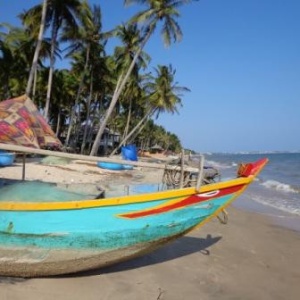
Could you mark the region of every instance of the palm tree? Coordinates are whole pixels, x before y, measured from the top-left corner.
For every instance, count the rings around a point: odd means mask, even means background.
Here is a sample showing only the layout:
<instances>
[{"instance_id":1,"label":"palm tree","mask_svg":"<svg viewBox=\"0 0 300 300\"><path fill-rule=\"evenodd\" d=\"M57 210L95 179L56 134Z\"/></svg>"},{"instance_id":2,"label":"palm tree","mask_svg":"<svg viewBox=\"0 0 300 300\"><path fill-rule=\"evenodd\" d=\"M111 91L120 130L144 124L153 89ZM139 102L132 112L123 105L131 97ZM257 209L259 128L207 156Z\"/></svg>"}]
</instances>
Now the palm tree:
<instances>
[{"instance_id":1,"label":"palm tree","mask_svg":"<svg viewBox=\"0 0 300 300\"><path fill-rule=\"evenodd\" d=\"M51 27L51 47L50 64L48 81L46 101L44 112L44 117L48 118L51 94L52 82L54 69L55 59L55 51L58 41L58 34L60 29L64 24L68 24L70 26L77 27L76 17L79 15L81 6L81 0L47 0L47 8L45 28ZM40 23L42 12L42 5L36 5L26 12L23 15L26 22L33 25L36 24L35 26Z\"/></svg>"},{"instance_id":2,"label":"palm tree","mask_svg":"<svg viewBox=\"0 0 300 300\"><path fill-rule=\"evenodd\" d=\"M10 95L19 95L24 92L24 87L26 86L26 82L28 78L28 72L30 65L32 61L32 53L35 46L35 38L31 37L29 31L25 29L6 25L6 32L1 34L2 53L3 61L2 68L2 72L6 72L2 75L7 78L5 84L7 91Z\"/></svg>"},{"instance_id":3,"label":"palm tree","mask_svg":"<svg viewBox=\"0 0 300 300\"><path fill-rule=\"evenodd\" d=\"M104 47L100 47L100 41L103 36L101 32L102 27L100 6L93 6L93 10L86 1L82 5L81 14L79 15L79 19L81 26L79 30L74 30L74 27L67 27L62 39L64 41L72 41L73 43L69 48L69 52L67 56L72 56L80 51L85 54L85 60L83 70L84 71L80 70L81 75L74 106L71 115L70 122L66 139L65 144L68 145L72 130L75 115L75 111L78 106L80 96L88 69L90 62L90 58L91 52L97 50L98 55L102 53Z\"/></svg>"},{"instance_id":4,"label":"palm tree","mask_svg":"<svg viewBox=\"0 0 300 300\"><path fill-rule=\"evenodd\" d=\"M46 20L47 4L47 0L44 0L43 4L41 20L40 28L39 32L37 45L35 50L33 60L32 65L29 76L28 80L25 94L28 96L30 96L34 75L36 72L38 62L39 54L42 45L44 30Z\"/></svg>"},{"instance_id":5,"label":"palm tree","mask_svg":"<svg viewBox=\"0 0 300 300\"><path fill-rule=\"evenodd\" d=\"M161 1L153 0L125 0L125 6L134 3L145 4L149 7L146 10L139 13L133 17L130 23L134 24L137 23L143 23L144 25L143 29L144 33L143 37L140 42L140 47L135 53L135 55L124 77L120 75L120 83L116 88L112 100L97 134L94 144L91 151L90 155L94 155L97 153L101 138L109 118L128 79L134 67L136 62L144 47L155 30L158 23L162 22L162 35L165 45L169 46L172 40L175 41L181 40L182 36L182 33L176 19L180 15L177 9L182 5L190 3L196 0L159 0Z\"/></svg>"},{"instance_id":6,"label":"palm tree","mask_svg":"<svg viewBox=\"0 0 300 300\"><path fill-rule=\"evenodd\" d=\"M159 65L155 70L156 74L156 77L152 76L152 81L148 82L146 88L149 94L146 98L148 102L143 106L147 107L146 112L144 116L125 138L123 139L118 147L111 153L113 154L123 145L124 145L127 141L145 121L155 114L157 118L161 112L166 112L173 113L177 112L177 106L181 105L181 93L190 91L185 87L178 86L176 82L174 82L176 72L171 65L167 66L163 66Z\"/></svg>"},{"instance_id":7,"label":"palm tree","mask_svg":"<svg viewBox=\"0 0 300 300\"><path fill-rule=\"evenodd\" d=\"M132 24L130 25L124 25L118 26L115 32L115 36L121 39L123 46L117 47L115 49L114 55L116 62L116 70L117 74L121 74L128 69L131 63L134 58L134 54L137 49L139 45L140 37L140 32L136 24ZM124 111L127 115L127 120L123 134L123 138L127 135L131 119L132 111L135 106L135 102L140 96L140 79L139 72L141 68L145 69L150 61L150 56L142 51L135 65L128 81L122 97L120 102L122 102Z\"/></svg>"},{"instance_id":8,"label":"palm tree","mask_svg":"<svg viewBox=\"0 0 300 300\"><path fill-rule=\"evenodd\" d=\"M14 56L12 50L8 44L4 41L0 39L0 83L1 81L0 96L2 98L7 98L10 96L9 81L11 71L11 67L14 61Z\"/></svg>"},{"instance_id":9,"label":"palm tree","mask_svg":"<svg viewBox=\"0 0 300 300\"><path fill-rule=\"evenodd\" d=\"M70 71L66 69L60 70L55 70L53 77L56 83L52 89L52 108L49 114L49 119L54 126L56 123L56 136L59 137L62 130L62 125L64 125L67 114L69 110L70 104L74 98L75 94L75 87L77 82L74 75Z\"/></svg>"}]
</instances>

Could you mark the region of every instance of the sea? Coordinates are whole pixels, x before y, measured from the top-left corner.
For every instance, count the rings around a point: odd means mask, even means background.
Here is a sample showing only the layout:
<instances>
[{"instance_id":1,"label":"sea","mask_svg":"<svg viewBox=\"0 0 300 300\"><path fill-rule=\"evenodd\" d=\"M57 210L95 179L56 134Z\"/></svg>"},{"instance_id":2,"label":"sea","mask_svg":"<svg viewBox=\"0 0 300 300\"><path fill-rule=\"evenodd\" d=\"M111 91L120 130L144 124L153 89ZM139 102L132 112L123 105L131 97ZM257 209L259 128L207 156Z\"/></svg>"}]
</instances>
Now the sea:
<instances>
[{"instance_id":1,"label":"sea","mask_svg":"<svg viewBox=\"0 0 300 300\"><path fill-rule=\"evenodd\" d=\"M238 167L239 163L252 162L265 157L269 159L268 163L256 179L240 197L234 202L234 206L276 217L277 220L281 220L283 224L296 230L300 230L300 152L294 153L238 153L234 154L224 153L216 153L204 154L205 160L205 166L210 166L218 169L221 174L223 180L234 178ZM194 154L190 159L197 161L200 157Z\"/></svg>"}]
</instances>

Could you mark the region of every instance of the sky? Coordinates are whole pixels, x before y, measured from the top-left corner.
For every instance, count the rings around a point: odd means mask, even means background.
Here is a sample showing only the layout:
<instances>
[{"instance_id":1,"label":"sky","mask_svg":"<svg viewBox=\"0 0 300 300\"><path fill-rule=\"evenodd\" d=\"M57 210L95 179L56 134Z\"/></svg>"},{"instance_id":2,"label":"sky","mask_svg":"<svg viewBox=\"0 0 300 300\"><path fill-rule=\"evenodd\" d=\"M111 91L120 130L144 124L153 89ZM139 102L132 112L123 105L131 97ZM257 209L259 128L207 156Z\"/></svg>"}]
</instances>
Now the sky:
<instances>
[{"instance_id":1,"label":"sky","mask_svg":"<svg viewBox=\"0 0 300 300\"><path fill-rule=\"evenodd\" d=\"M178 108L180 114L162 114L155 122L178 136L184 147L199 152L290 151L300 151L300 20L299 16L300 0L201 0L184 6L179 9L181 15L178 21L183 33L182 41L165 48L159 34L160 29L151 39L144 50L152 57L150 71L158 65L172 65L176 72L176 82L181 86L188 87L191 91L182 95L183 107ZM123 0L90 0L91 4L99 4L102 10L103 30L109 30L127 20L136 12L142 10L142 6L123 7ZM19 24L17 17L19 13L43 1L35 0L0 0L0 23L5 22L15 25Z\"/></svg>"}]
</instances>

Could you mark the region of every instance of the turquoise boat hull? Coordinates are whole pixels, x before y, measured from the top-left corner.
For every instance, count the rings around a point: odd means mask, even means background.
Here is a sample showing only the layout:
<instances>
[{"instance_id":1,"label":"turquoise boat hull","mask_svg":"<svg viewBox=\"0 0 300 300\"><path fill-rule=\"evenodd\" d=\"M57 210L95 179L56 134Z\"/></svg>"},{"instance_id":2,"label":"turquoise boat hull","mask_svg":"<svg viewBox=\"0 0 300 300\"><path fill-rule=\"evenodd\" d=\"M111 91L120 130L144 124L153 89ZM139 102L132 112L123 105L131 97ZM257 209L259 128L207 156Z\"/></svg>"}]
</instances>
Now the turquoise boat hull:
<instances>
[{"instance_id":1,"label":"turquoise boat hull","mask_svg":"<svg viewBox=\"0 0 300 300\"><path fill-rule=\"evenodd\" d=\"M115 170L132 170L133 168L133 166L119 163L105 162L99 162L98 161L97 166L104 169Z\"/></svg>"},{"instance_id":2,"label":"turquoise boat hull","mask_svg":"<svg viewBox=\"0 0 300 300\"><path fill-rule=\"evenodd\" d=\"M257 163L255 173L229 181L202 186L199 192L194 187L175 190L160 191L105 199L61 202L28 202L0 201L0 275L10 276L33 277L63 274L98 268L109 265L135 257L151 251L185 234L218 214L238 196L243 192L266 162L265 160Z\"/></svg>"}]
</instances>

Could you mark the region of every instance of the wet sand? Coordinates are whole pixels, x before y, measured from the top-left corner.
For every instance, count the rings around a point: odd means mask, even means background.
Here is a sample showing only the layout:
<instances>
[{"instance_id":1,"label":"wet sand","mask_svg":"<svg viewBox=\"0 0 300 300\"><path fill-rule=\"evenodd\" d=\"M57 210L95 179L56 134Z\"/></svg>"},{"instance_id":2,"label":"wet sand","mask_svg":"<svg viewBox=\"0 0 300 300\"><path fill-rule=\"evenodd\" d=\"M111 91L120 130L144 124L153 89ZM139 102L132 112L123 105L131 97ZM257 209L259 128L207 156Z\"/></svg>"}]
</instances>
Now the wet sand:
<instances>
[{"instance_id":1,"label":"wet sand","mask_svg":"<svg viewBox=\"0 0 300 300\"><path fill-rule=\"evenodd\" d=\"M185 299L273 299L298 299L300 294L300 233L276 225L270 217L253 212L249 212L240 208L229 207L229 221L228 225L223 225L216 219L192 232L186 236L148 255L104 269L73 275L48 278L29 279L9 278L0 277L0 300L7 300L20 299L24 300L41 299L86 299L146 299L170 299L174 300ZM71 182L78 180L89 182L112 178L110 172L94 167L76 163L59 168L51 166L46 167L47 171L39 171L49 180ZM157 173L142 169L138 169L133 172L123 176L128 179L144 180L146 175L153 179L158 178ZM0 169L0 177L12 178L20 175L20 165ZM27 179L34 179L39 173L37 166L28 164L26 168ZM75 171L66 170L66 168L80 168ZM242 204L243 198L236 200Z\"/></svg>"}]
</instances>

